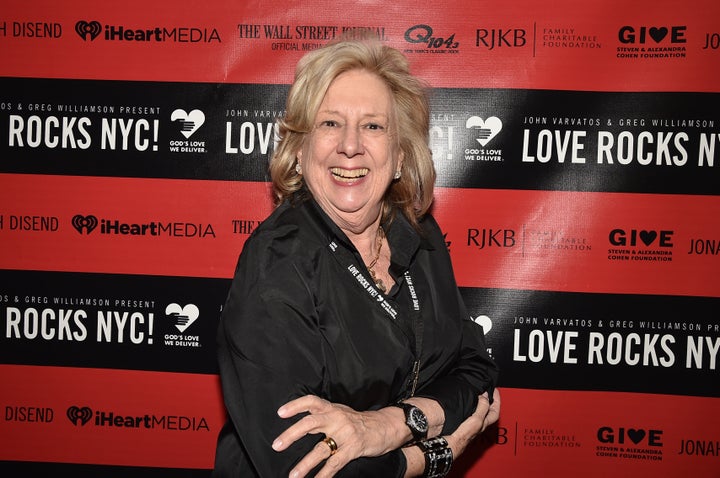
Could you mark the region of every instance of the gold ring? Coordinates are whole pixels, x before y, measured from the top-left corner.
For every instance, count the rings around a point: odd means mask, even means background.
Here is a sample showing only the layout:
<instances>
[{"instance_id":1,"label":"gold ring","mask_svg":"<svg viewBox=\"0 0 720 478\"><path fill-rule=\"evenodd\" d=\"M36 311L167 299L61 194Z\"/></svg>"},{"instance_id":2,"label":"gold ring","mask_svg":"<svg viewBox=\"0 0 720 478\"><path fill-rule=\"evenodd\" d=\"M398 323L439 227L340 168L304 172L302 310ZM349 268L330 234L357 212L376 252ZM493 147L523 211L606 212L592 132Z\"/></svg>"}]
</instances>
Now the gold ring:
<instances>
[{"instance_id":1,"label":"gold ring","mask_svg":"<svg viewBox=\"0 0 720 478\"><path fill-rule=\"evenodd\" d=\"M332 456L336 453L338 448L337 444L334 439L328 436L322 441L327 444L330 449L330 456Z\"/></svg>"}]
</instances>

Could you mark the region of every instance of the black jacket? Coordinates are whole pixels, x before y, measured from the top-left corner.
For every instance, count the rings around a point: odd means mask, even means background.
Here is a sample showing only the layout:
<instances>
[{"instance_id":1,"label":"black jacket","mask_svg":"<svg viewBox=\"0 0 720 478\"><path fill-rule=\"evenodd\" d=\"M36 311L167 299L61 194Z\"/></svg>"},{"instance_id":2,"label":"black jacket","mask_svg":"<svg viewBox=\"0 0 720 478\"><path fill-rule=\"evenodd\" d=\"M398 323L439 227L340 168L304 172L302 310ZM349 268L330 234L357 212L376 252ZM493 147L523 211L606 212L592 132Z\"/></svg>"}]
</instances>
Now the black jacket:
<instances>
[{"instance_id":1,"label":"black jacket","mask_svg":"<svg viewBox=\"0 0 720 478\"><path fill-rule=\"evenodd\" d=\"M472 321L459 294L442 232L430 214L421 223L424 233L421 237L400 214L385 228L392 259L390 271L398 284L385 296L376 290L357 250L343 233L312 199L294 205L282 204L249 237L240 256L218 330L219 364L225 403L230 419L219 435L214 477L286 477L291 467L321 439L322 435L308 435L280 454L271 449L271 442L297 418L280 419L275 412L283 403L309 393L361 410L376 410L408 396L415 356L417 321L422 321L421 367L415 395L434 398L443 406L446 418L444 434L450 433L475 409L478 394L492 390L497 377L497 368L487 353L481 327ZM346 466L337 477L401 477L407 466L400 450L379 457L357 459ZM413 302L408 282L412 282L417 301Z\"/></svg>"}]
</instances>

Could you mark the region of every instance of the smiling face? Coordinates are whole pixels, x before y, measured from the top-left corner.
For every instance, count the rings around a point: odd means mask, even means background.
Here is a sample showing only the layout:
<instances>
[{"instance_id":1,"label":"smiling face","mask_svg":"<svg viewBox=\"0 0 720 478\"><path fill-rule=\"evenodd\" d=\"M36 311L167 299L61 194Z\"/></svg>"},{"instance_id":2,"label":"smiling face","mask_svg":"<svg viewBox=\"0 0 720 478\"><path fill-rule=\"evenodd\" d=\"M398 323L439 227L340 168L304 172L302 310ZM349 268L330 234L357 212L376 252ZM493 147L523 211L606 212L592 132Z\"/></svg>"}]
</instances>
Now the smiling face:
<instances>
[{"instance_id":1,"label":"smiling face","mask_svg":"<svg viewBox=\"0 0 720 478\"><path fill-rule=\"evenodd\" d=\"M316 115L312 131L307 136L297 157L302 169L304 180L314 197L326 213L342 228L358 234L378 219L382 206L382 199L393 178L395 171L400 169L401 156L394 133L393 103L390 90L378 76L363 70L352 70L341 74L331 83Z\"/></svg>"}]
</instances>

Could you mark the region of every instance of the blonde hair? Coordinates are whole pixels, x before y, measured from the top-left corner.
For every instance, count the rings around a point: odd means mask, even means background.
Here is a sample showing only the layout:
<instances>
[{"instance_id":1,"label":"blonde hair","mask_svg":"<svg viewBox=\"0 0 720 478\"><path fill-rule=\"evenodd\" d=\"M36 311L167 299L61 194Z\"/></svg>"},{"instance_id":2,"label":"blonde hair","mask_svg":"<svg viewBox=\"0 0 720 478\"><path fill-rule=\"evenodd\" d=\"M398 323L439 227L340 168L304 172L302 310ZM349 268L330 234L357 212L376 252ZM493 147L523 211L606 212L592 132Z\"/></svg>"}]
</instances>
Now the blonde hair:
<instances>
[{"instance_id":1,"label":"blonde hair","mask_svg":"<svg viewBox=\"0 0 720 478\"><path fill-rule=\"evenodd\" d=\"M393 210L397 209L415 226L432 204L436 174L429 145L429 112L428 87L424 82L410 73L408 60L399 50L382 44L379 40L368 38L355 39L342 39L310 52L301 58L297 64L294 81L288 94L285 116L278 120L278 130L279 142L271 159L269 169L276 205L291 198L303 188L303 177L295 171L296 155L306 137L312 130L316 114L332 81L342 73L356 69L361 69L373 73L385 82L391 91L394 105L394 132L403 155L401 177L393 181L385 197L383 212L383 221L391 220Z\"/></svg>"}]
</instances>

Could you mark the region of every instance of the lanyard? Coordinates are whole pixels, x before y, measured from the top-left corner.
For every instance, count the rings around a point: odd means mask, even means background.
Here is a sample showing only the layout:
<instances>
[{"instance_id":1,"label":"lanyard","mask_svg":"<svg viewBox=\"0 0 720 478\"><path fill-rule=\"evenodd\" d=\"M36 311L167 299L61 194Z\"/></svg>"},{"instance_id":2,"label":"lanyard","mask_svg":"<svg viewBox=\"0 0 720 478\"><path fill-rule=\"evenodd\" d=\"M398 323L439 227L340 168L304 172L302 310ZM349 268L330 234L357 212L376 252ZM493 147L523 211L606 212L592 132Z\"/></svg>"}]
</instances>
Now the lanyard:
<instances>
[{"instance_id":1,"label":"lanyard","mask_svg":"<svg viewBox=\"0 0 720 478\"><path fill-rule=\"evenodd\" d=\"M339 247L334 240L327 244L329 248L359 285L391 319L396 320L398 313L395 308L375 286L373 281L369 280L355 262L354 257L344 248ZM412 372L407 383L408 394L405 398L413 396L416 390L419 376L423 337L423 323L421 312L420 303L411 274L409 269L405 271L404 276L411 302L411 312L413 329L415 336L415 359ZM337 253L343 256L341 260Z\"/></svg>"}]
</instances>

